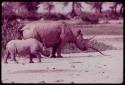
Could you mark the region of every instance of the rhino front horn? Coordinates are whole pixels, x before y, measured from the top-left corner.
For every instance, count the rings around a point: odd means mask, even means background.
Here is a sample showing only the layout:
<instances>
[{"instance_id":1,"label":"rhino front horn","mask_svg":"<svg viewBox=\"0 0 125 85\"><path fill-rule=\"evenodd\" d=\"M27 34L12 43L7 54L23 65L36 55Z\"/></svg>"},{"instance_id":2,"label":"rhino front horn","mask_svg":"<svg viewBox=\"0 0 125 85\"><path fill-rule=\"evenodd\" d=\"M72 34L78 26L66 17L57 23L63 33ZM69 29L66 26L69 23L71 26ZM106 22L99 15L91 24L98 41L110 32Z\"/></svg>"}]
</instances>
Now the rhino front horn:
<instances>
[{"instance_id":1,"label":"rhino front horn","mask_svg":"<svg viewBox=\"0 0 125 85\"><path fill-rule=\"evenodd\" d=\"M108 56L102 53L102 52L97 49L93 47L88 47L90 48L94 50L95 50L101 54L105 56Z\"/></svg>"}]
</instances>

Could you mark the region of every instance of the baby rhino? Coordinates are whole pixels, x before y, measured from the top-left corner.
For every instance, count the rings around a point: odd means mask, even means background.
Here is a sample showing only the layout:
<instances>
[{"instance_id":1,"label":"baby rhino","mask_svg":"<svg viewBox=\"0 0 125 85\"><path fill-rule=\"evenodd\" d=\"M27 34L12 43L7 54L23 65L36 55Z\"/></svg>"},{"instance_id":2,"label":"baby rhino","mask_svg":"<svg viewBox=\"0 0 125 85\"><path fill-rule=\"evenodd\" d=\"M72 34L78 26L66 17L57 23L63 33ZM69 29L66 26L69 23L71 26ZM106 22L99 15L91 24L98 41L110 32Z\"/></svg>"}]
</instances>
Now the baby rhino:
<instances>
[{"instance_id":1,"label":"baby rhino","mask_svg":"<svg viewBox=\"0 0 125 85\"><path fill-rule=\"evenodd\" d=\"M4 63L8 63L7 60L9 56L10 55L13 61L14 60L17 64L18 62L16 59L16 54L21 55L19 56L24 56L29 55L30 57L30 61L28 62L33 63L32 57L33 58L34 57L38 57L39 61L40 62L41 62L41 58L40 54L44 54L43 55L48 57L49 55L50 57L50 52L47 50L45 48L43 44L37 40L32 38L24 40L11 40L11 41L7 43L6 48L6 53L4 57Z\"/></svg>"}]
</instances>

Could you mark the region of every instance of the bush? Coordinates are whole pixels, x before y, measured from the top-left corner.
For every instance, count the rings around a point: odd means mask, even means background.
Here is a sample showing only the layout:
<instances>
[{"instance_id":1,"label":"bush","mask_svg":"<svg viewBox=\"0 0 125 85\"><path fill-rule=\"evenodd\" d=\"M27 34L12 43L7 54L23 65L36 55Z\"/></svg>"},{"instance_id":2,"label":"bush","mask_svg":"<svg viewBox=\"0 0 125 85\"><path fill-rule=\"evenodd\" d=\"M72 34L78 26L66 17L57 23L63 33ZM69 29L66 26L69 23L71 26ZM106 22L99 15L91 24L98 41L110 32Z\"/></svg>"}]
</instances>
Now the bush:
<instances>
[{"instance_id":1,"label":"bush","mask_svg":"<svg viewBox=\"0 0 125 85\"><path fill-rule=\"evenodd\" d=\"M44 14L43 14L40 16L46 20L63 20L70 19L68 18L64 15L59 13L55 13L51 14L46 13Z\"/></svg>"},{"instance_id":2,"label":"bush","mask_svg":"<svg viewBox=\"0 0 125 85\"><path fill-rule=\"evenodd\" d=\"M80 14L82 15L80 16L83 21L90 22L92 24L97 24L99 21L99 16L98 16L94 14L88 13L82 13L84 14Z\"/></svg>"},{"instance_id":3,"label":"bush","mask_svg":"<svg viewBox=\"0 0 125 85\"><path fill-rule=\"evenodd\" d=\"M22 25L22 24L16 21L16 20L13 20L9 21L7 23L3 23L2 28L2 53L5 49L6 45L8 41L15 39L21 39L21 33L20 35L19 30Z\"/></svg>"},{"instance_id":4,"label":"bush","mask_svg":"<svg viewBox=\"0 0 125 85\"><path fill-rule=\"evenodd\" d=\"M98 42L97 40L92 40L94 41L90 41L89 44L100 51L110 50L114 49L118 49L110 45L108 45L102 42ZM74 53L87 52L98 52L96 51L91 49L85 50L87 51L82 51L78 49L75 45L76 44L67 44L62 51L62 52L67 54L70 53Z\"/></svg>"}]
</instances>

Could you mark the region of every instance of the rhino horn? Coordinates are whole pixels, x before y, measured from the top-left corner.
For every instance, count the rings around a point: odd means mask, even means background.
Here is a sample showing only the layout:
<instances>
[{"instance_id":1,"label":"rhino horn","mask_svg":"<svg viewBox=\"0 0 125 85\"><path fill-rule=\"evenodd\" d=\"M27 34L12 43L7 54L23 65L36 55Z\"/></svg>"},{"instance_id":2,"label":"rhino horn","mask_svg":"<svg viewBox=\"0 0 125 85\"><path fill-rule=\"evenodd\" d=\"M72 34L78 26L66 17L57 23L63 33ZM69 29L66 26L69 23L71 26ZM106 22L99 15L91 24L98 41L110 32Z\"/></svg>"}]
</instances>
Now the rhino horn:
<instances>
[{"instance_id":1,"label":"rhino horn","mask_svg":"<svg viewBox=\"0 0 125 85\"><path fill-rule=\"evenodd\" d=\"M102 52L95 48L91 46L92 47L88 47L90 48L97 51L98 52L103 55L106 56L106 55L102 53Z\"/></svg>"}]
</instances>

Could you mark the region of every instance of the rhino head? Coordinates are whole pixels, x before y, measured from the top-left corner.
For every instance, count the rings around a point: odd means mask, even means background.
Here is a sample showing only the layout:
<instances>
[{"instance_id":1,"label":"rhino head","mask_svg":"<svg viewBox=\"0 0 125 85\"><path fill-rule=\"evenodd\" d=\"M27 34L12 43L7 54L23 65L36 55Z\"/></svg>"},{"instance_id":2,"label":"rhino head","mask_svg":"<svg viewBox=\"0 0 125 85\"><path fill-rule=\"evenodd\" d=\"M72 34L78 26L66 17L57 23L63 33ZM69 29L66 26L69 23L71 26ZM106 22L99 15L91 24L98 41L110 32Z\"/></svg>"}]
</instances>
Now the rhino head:
<instances>
[{"instance_id":1,"label":"rhino head","mask_svg":"<svg viewBox=\"0 0 125 85\"><path fill-rule=\"evenodd\" d=\"M83 35L80 29L79 31L78 29L76 39L75 38L75 43L77 47L78 48L83 51L88 50L88 48L90 48L97 51L103 55L105 55L97 49L90 45L89 43L95 36L91 38L87 39L85 39L84 40Z\"/></svg>"}]
</instances>

